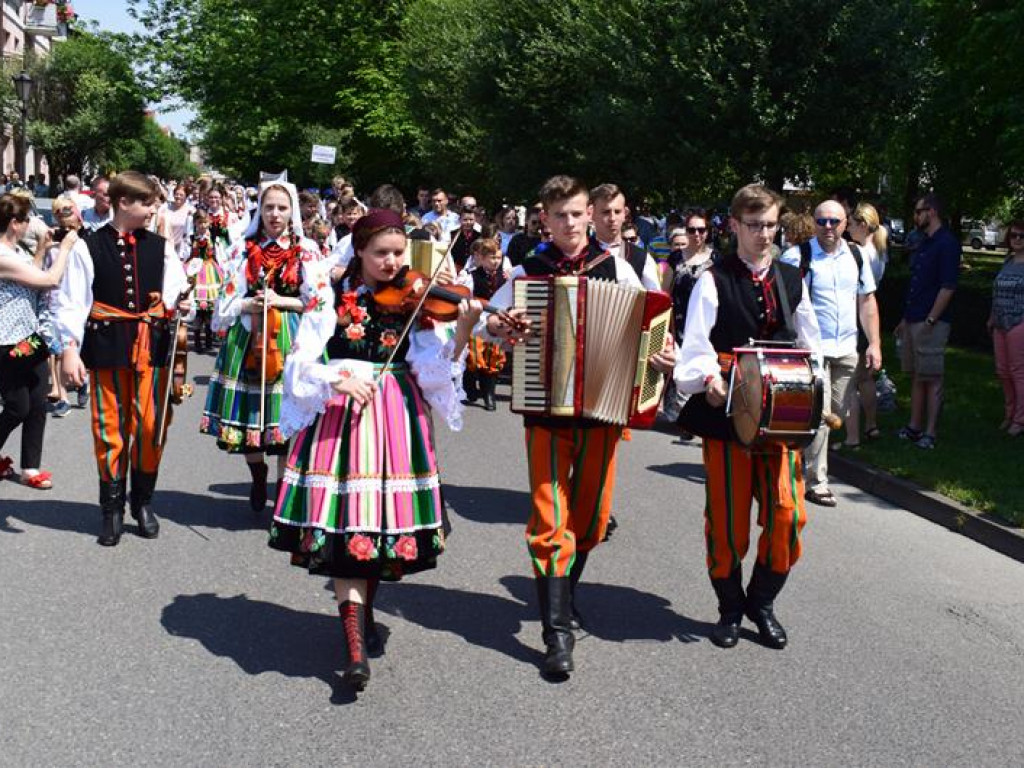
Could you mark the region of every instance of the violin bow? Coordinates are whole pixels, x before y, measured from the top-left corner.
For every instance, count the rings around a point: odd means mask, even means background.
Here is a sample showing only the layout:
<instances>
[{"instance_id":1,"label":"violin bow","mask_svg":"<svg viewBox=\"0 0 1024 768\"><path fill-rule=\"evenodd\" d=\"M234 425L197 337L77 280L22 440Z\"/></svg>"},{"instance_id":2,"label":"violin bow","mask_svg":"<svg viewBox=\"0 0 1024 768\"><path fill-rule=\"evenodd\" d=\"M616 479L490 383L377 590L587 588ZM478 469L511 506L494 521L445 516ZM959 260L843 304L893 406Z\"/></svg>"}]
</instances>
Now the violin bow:
<instances>
[{"instance_id":1,"label":"violin bow","mask_svg":"<svg viewBox=\"0 0 1024 768\"><path fill-rule=\"evenodd\" d=\"M178 334L182 321L181 312L177 310L177 302L175 306L176 315L171 347L167 367L169 372L163 394L160 415L159 426L156 435L156 443L158 447L163 448L166 442L167 435L168 417L170 410L170 401L174 383L174 362L178 349ZM178 303L189 296L196 286L196 277L191 275L188 279L188 287L178 296Z\"/></svg>"},{"instance_id":2,"label":"violin bow","mask_svg":"<svg viewBox=\"0 0 1024 768\"><path fill-rule=\"evenodd\" d=\"M261 374L259 429L261 443L263 439L263 432L265 428L266 396L266 381L267 329L268 310L267 299L267 277L265 271L261 275L261 279L263 291L262 312L262 335Z\"/></svg>"},{"instance_id":3,"label":"violin bow","mask_svg":"<svg viewBox=\"0 0 1024 768\"><path fill-rule=\"evenodd\" d=\"M450 242L445 254L434 270L429 281L417 303L413 311L409 316L396 343L392 348L384 365L374 376L373 385L377 386L383 374L393 362L398 350L408 335L412 325L429 295L430 288L434 285L442 267L448 263L451 251L461 232L460 228L458 235Z\"/></svg>"}]
</instances>

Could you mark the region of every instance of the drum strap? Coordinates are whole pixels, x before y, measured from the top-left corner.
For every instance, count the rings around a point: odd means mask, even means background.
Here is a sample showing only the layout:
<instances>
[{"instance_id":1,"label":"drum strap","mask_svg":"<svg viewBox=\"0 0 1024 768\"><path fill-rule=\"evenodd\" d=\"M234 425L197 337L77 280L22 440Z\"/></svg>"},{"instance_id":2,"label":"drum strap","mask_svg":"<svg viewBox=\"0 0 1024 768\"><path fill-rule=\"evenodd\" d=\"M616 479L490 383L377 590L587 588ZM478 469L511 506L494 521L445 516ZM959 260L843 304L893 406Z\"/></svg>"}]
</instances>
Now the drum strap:
<instances>
[{"instance_id":1,"label":"drum strap","mask_svg":"<svg viewBox=\"0 0 1024 768\"><path fill-rule=\"evenodd\" d=\"M795 341L797 337L791 311L787 289L780 269L777 262L773 266L773 270L777 289L783 313L786 330L790 340Z\"/></svg>"}]
</instances>

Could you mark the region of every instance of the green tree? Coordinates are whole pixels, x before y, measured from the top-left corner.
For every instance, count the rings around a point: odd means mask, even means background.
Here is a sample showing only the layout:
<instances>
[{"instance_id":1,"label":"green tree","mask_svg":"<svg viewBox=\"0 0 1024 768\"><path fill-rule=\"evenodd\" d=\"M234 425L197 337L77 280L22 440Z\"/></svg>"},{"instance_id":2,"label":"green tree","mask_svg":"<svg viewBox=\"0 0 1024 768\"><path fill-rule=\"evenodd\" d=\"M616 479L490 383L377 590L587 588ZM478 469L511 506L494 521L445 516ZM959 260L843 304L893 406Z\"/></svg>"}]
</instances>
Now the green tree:
<instances>
[{"instance_id":1,"label":"green tree","mask_svg":"<svg viewBox=\"0 0 1024 768\"><path fill-rule=\"evenodd\" d=\"M37 64L28 129L29 141L48 159L52 179L60 178L69 173L81 173L87 164L100 160L113 141L136 134L142 126L144 101L143 91L134 74L129 60L118 52L111 38L84 33L77 33L66 42L56 46L50 55Z\"/></svg>"},{"instance_id":2,"label":"green tree","mask_svg":"<svg viewBox=\"0 0 1024 768\"><path fill-rule=\"evenodd\" d=\"M123 170L134 169L166 178L180 179L185 177L198 175L198 169L189 159L188 146L180 140L167 134L153 119L147 117L142 123L139 133L135 136L124 138L111 143L104 153L103 164L109 172L114 173Z\"/></svg>"}]
</instances>

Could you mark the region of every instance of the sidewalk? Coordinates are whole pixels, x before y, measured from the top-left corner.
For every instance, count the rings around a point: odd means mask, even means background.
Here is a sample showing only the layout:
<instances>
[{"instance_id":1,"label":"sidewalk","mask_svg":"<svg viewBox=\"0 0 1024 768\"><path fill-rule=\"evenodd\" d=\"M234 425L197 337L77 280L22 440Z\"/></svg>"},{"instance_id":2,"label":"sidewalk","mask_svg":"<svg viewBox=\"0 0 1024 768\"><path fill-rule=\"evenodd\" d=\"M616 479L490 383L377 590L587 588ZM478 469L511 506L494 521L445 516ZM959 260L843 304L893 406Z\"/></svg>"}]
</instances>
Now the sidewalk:
<instances>
[{"instance_id":1,"label":"sidewalk","mask_svg":"<svg viewBox=\"0 0 1024 768\"><path fill-rule=\"evenodd\" d=\"M839 479L951 530L964 535L1020 562L1024 562L1024 529L1014 527L992 516L983 514L930 490L925 489L909 481L898 478L872 466L832 452L829 456L830 473Z\"/></svg>"}]
</instances>

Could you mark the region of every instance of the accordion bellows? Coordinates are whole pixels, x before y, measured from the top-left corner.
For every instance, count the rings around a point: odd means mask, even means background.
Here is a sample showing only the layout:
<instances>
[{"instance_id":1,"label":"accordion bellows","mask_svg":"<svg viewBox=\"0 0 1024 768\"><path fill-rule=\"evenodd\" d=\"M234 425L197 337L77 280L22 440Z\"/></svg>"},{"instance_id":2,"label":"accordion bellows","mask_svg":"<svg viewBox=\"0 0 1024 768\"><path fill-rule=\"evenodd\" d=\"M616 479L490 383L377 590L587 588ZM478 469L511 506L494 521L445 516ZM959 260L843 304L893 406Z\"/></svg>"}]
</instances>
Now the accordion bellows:
<instances>
[{"instance_id":1,"label":"accordion bellows","mask_svg":"<svg viewBox=\"0 0 1024 768\"><path fill-rule=\"evenodd\" d=\"M664 387L664 376L647 365L649 356L662 350L669 330L672 302L667 294L584 277L529 277L516 279L514 306L525 309L534 332L513 350L512 411L526 415L586 418L613 424L641 428L653 425Z\"/></svg>"}]
</instances>

